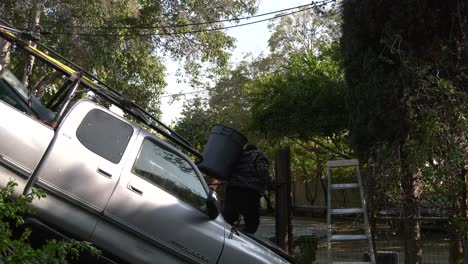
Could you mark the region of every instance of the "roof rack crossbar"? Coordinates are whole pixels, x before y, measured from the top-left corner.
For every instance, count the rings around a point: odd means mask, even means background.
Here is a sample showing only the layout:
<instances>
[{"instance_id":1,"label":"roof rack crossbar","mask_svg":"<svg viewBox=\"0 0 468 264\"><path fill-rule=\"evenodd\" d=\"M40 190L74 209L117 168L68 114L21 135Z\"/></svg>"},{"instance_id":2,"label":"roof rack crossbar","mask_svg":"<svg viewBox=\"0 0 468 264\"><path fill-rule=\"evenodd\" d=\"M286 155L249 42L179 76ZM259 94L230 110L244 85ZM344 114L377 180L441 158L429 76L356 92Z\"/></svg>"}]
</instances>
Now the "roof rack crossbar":
<instances>
[{"instance_id":1,"label":"roof rack crossbar","mask_svg":"<svg viewBox=\"0 0 468 264\"><path fill-rule=\"evenodd\" d=\"M94 75L89 72L78 65L67 59L52 49L37 41L34 41L37 45L43 48L52 53L56 56L78 69L89 77L108 89L112 92L121 97L125 97L124 95L107 84ZM128 100L133 106L137 108L152 119L171 133L168 133L177 137L183 142L188 145L191 146L191 144L184 138L181 135L174 131L158 119L141 107L135 103L129 100Z\"/></svg>"}]
</instances>

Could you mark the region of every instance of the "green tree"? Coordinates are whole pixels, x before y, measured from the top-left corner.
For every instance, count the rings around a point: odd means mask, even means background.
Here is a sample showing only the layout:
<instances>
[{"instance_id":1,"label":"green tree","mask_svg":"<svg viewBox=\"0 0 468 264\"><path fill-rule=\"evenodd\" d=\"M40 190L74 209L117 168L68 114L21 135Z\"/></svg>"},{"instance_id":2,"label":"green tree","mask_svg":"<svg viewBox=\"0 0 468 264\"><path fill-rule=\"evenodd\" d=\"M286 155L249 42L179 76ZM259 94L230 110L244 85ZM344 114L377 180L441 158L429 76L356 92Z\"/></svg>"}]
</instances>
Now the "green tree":
<instances>
[{"instance_id":1,"label":"green tree","mask_svg":"<svg viewBox=\"0 0 468 264\"><path fill-rule=\"evenodd\" d=\"M317 135L326 136L341 132L346 128L347 119L344 101L344 84L339 61L328 55L318 56L292 53L287 65L270 74L266 74L263 78L249 84L249 91L252 102L252 122L256 129L272 136L279 137L283 136L306 139Z\"/></svg>"},{"instance_id":2,"label":"green tree","mask_svg":"<svg viewBox=\"0 0 468 264\"><path fill-rule=\"evenodd\" d=\"M438 1L427 1L423 3L416 1L345 1L344 5L342 46L347 86L347 103L350 113L351 137L354 148L360 153L363 160L370 156L379 164L396 165L398 170L380 172L390 176L401 189L398 193L393 193L401 207L406 218L404 225L405 263L422 263L420 223L411 219L419 218L421 201L433 197L437 189L453 190L457 195L466 196L466 174L463 169L467 163L465 137L466 139L466 96L467 44L464 29L468 23L462 14L466 14L466 4L456 1L449 4L443 4ZM454 187L458 184L462 184L461 190ZM466 208L466 200L461 207ZM462 215L466 219L466 209Z\"/></svg>"},{"instance_id":3,"label":"green tree","mask_svg":"<svg viewBox=\"0 0 468 264\"><path fill-rule=\"evenodd\" d=\"M208 93L206 97L197 97L189 101L185 104L180 118L174 127L178 133L185 135L195 146L199 146L201 150L206 142L211 128L217 123L222 124L239 129L243 133L251 140L256 141L253 131L249 130L250 118L250 102L243 88L252 78L251 65L244 61L233 70L221 72L217 79L216 83L206 88Z\"/></svg>"},{"instance_id":4,"label":"green tree","mask_svg":"<svg viewBox=\"0 0 468 264\"><path fill-rule=\"evenodd\" d=\"M331 44L339 41L340 33L340 13L334 3L333 6L325 8L324 6L316 6L312 8L305 8L302 11L290 16L285 16L273 21L269 24L269 28L272 33L268 41L268 44L271 52L279 57L287 57L293 53L312 53L316 55L322 53L323 49Z\"/></svg>"},{"instance_id":5,"label":"green tree","mask_svg":"<svg viewBox=\"0 0 468 264\"><path fill-rule=\"evenodd\" d=\"M290 16L285 16L271 22L269 26L272 33L269 42L271 54L265 58L257 60L257 65L262 66L261 70L262 74L249 83L245 89L248 94L252 104L251 115L254 129L265 133L274 138L288 137L306 139L316 136L329 136L335 133L340 135L346 127L347 120L344 99L344 83L337 43L340 35L340 15L336 6L326 7L322 6L304 10Z\"/></svg>"},{"instance_id":6,"label":"green tree","mask_svg":"<svg viewBox=\"0 0 468 264\"><path fill-rule=\"evenodd\" d=\"M234 47L234 39L221 31L202 32L222 27L220 23L205 23L228 18L234 18L255 12L256 0L216 1L151 1L129 0L116 2L107 0L91 1L69 1L43 0L41 16L39 24L43 31L48 31L52 33L42 37L42 42L96 75L126 95L154 113L159 113L159 97L165 84L163 62L168 58L184 62L185 68L193 78L198 74L201 63L205 63L222 66L227 62L229 55L228 50ZM32 14L33 0L13 1L7 0L0 3L1 16L19 28L28 28ZM201 31L193 34L183 34L191 31ZM182 24L193 24L182 28Z\"/></svg>"},{"instance_id":7,"label":"green tree","mask_svg":"<svg viewBox=\"0 0 468 264\"><path fill-rule=\"evenodd\" d=\"M280 138L284 136L300 138L312 137L316 135L330 135L337 131L342 132L346 127L346 118L344 100L344 84L336 42L338 38L338 17L335 11L318 9L305 10L290 16L282 17L269 25L272 32L269 43L272 53L268 56L257 58L250 62L243 61L233 69L224 73L220 76L216 76L215 85L208 87L209 91L207 109L215 117L215 121L232 125L253 135L258 134L272 138ZM318 21L325 20L325 26Z\"/></svg>"},{"instance_id":8,"label":"green tree","mask_svg":"<svg viewBox=\"0 0 468 264\"><path fill-rule=\"evenodd\" d=\"M211 116L212 124L221 123L238 128L253 142L257 143L272 161L277 148L284 145L292 145L292 171L296 181L307 184L321 180L323 164L329 159L350 157L345 135L347 119L344 101L344 84L337 44L339 37L339 13L334 9L305 10L293 15L279 18L270 24L271 36L269 42L271 53L255 58L247 58L231 69L215 77L213 85L206 87L209 91L203 110L205 116ZM177 126L185 126L198 129L190 112L197 113L199 109L188 104ZM310 202L314 202L317 197L311 192ZM324 187L323 181L319 186ZM206 139L200 145L206 143ZM314 149L313 153L308 149Z\"/></svg>"},{"instance_id":9,"label":"green tree","mask_svg":"<svg viewBox=\"0 0 468 264\"><path fill-rule=\"evenodd\" d=\"M203 150L208 138L209 133L212 127L216 122L213 115L211 111L208 110L206 100L200 97L197 97L192 100L188 101L184 104L183 109L181 113L182 117L178 120L174 126L174 130L179 134L184 136L193 146L197 150L201 152Z\"/></svg>"},{"instance_id":10,"label":"green tree","mask_svg":"<svg viewBox=\"0 0 468 264\"><path fill-rule=\"evenodd\" d=\"M216 117L216 122L222 123L236 127L247 132L247 126L250 120L250 103L246 95L244 88L245 85L252 80L249 72L252 68L245 62L241 62L236 68L220 78L214 86L214 87L209 90L209 100L208 100L212 115Z\"/></svg>"}]
</instances>

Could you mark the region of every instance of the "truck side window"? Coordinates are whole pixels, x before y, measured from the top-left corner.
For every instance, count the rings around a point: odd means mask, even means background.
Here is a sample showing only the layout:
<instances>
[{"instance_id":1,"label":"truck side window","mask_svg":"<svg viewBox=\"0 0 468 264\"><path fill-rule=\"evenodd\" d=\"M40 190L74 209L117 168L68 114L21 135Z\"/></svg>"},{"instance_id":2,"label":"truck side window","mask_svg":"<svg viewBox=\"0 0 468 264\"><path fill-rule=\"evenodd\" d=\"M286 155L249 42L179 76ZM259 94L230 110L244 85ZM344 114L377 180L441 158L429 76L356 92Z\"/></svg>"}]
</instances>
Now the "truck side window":
<instances>
[{"instance_id":1,"label":"truck side window","mask_svg":"<svg viewBox=\"0 0 468 264\"><path fill-rule=\"evenodd\" d=\"M0 100L1 100L10 105L23 112L28 113L30 112L29 107L28 109L27 104L21 101L18 95L15 94L7 85L4 81L0 79Z\"/></svg>"},{"instance_id":2,"label":"truck side window","mask_svg":"<svg viewBox=\"0 0 468 264\"><path fill-rule=\"evenodd\" d=\"M207 197L206 191L198 176L188 161L167 147L156 143L146 138L143 143L133 168L133 172L137 175L147 180L172 194L181 200L203 211L204 211Z\"/></svg>"},{"instance_id":3,"label":"truck side window","mask_svg":"<svg viewBox=\"0 0 468 264\"><path fill-rule=\"evenodd\" d=\"M92 109L85 117L79 126L76 132L76 135L79 141L88 149L98 155L116 164L120 162L124 152L133 133L133 129L130 125L103 111L98 109Z\"/></svg>"},{"instance_id":4,"label":"truck side window","mask_svg":"<svg viewBox=\"0 0 468 264\"><path fill-rule=\"evenodd\" d=\"M0 99L12 106L25 113L36 117L44 121L50 122L54 120L55 114L44 106L40 100L33 95L29 96L29 93L27 89L16 77L13 73L8 70L4 70L0 75Z\"/></svg>"}]
</instances>

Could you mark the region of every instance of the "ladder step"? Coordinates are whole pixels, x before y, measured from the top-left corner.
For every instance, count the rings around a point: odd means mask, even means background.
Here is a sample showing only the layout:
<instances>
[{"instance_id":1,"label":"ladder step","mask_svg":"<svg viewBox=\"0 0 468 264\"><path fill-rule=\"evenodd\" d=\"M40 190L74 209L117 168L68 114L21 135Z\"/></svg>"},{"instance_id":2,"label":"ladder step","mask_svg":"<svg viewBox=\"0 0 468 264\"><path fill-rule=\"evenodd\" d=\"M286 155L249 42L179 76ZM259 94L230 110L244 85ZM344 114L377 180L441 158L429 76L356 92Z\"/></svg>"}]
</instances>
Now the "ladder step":
<instances>
[{"instance_id":1,"label":"ladder step","mask_svg":"<svg viewBox=\"0 0 468 264\"><path fill-rule=\"evenodd\" d=\"M373 262L361 261L338 261L338 262L336 261L331 262L334 264L369 264Z\"/></svg>"},{"instance_id":2,"label":"ladder step","mask_svg":"<svg viewBox=\"0 0 468 264\"><path fill-rule=\"evenodd\" d=\"M340 215L355 214L362 213L365 211L361 208L342 208L340 209L331 209L331 214L334 215Z\"/></svg>"},{"instance_id":3,"label":"ladder step","mask_svg":"<svg viewBox=\"0 0 468 264\"><path fill-rule=\"evenodd\" d=\"M359 184L357 183L347 183L345 184L331 184L331 189L339 190L340 189L348 189L359 188Z\"/></svg>"},{"instance_id":4,"label":"ladder step","mask_svg":"<svg viewBox=\"0 0 468 264\"><path fill-rule=\"evenodd\" d=\"M328 161L327 164L328 167L342 167L355 166L359 165L359 163L357 159L351 159L347 160L338 160Z\"/></svg>"},{"instance_id":5,"label":"ladder step","mask_svg":"<svg viewBox=\"0 0 468 264\"><path fill-rule=\"evenodd\" d=\"M367 239L366 235L332 235L331 240L332 241L348 241L363 240L367 240Z\"/></svg>"}]
</instances>

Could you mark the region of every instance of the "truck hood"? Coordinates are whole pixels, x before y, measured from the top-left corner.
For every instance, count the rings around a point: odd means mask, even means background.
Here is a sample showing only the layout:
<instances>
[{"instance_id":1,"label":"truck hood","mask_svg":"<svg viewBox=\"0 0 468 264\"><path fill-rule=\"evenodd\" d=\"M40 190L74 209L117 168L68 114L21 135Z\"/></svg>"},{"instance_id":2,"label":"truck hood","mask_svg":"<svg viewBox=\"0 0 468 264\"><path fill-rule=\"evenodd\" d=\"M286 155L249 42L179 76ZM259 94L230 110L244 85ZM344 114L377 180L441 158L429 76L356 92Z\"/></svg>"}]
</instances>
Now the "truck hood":
<instances>
[{"instance_id":1,"label":"truck hood","mask_svg":"<svg viewBox=\"0 0 468 264\"><path fill-rule=\"evenodd\" d=\"M229 264L245 263L266 264L274 263L281 264L296 263L294 259L276 246L252 235L244 233L228 225L227 224L225 232L225 244L218 263Z\"/></svg>"},{"instance_id":2,"label":"truck hood","mask_svg":"<svg viewBox=\"0 0 468 264\"><path fill-rule=\"evenodd\" d=\"M254 235L247 233L241 231L242 233L250 238L256 242L267 248L277 254L283 258L287 260L291 263L296 263L295 259L290 255L275 244L268 240L261 238L257 237Z\"/></svg>"}]
</instances>

